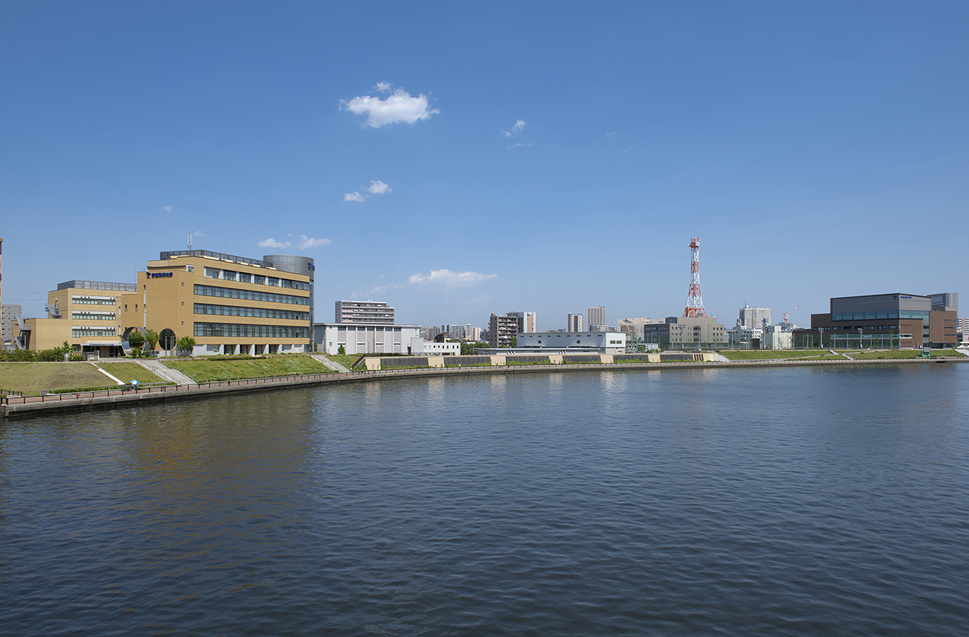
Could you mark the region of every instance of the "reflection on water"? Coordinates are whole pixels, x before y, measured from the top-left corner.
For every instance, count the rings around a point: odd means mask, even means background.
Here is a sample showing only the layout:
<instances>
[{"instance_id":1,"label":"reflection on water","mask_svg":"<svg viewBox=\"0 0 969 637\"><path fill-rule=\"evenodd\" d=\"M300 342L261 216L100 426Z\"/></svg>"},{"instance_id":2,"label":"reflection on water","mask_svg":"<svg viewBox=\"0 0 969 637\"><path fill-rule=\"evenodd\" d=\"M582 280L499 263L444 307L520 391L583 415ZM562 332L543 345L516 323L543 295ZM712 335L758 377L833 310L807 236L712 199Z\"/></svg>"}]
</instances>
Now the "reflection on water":
<instances>
[{"instance_id":1,"label":"reflection on water","mask_svg":"<svg viewBox=\"0 0 969 637\"><path fill-rule=\"evenodd\" d=\"M8 422L0 425L0 589L4 630L13 633L103 632L401 634L490 632L552 634L962 634L969 623L969 573L967 515L969 366L925 364L856 369L832 367L539 373L403 380L281 391L133 409Z\"/></svg>"}]
</instances>

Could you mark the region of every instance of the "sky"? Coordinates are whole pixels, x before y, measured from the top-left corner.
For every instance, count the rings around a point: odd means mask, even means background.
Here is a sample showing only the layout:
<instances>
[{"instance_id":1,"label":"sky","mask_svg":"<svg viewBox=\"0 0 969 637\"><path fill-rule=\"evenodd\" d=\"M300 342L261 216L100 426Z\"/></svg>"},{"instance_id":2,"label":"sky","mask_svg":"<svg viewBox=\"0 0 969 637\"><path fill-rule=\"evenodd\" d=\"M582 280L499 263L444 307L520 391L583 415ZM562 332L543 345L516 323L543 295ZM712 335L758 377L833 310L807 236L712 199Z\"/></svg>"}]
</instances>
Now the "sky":
<instances>
[{"instance_id":1,"label":"sky","mask_svg":"<svg viewBox=\"0 0 969 637\"><path fill-rule=\"evenodd\" d=\"M316 321L331 321L337 299L380 300L395 306L400 323L487 325L491 312L536 311L541 330L565 328L566 315L602 305L612 326L619 318L681 316L690 286L690 240L699 237L701 287L706 311L730 328L744 305L772 308L775 322L792 309L791 321L805 325L835 297L861 294L963 292L969 265L969 4L962 2L581 2L486 3L162 2L29 2L0 3L0 236L3 241L3 303L24 305L25 316L42 316L47 292L72 279L130 281L163 251L184 249L191 233L193 247L254 258L273 253L305 255L316 259Z\"/></svg>"}]
</instances>

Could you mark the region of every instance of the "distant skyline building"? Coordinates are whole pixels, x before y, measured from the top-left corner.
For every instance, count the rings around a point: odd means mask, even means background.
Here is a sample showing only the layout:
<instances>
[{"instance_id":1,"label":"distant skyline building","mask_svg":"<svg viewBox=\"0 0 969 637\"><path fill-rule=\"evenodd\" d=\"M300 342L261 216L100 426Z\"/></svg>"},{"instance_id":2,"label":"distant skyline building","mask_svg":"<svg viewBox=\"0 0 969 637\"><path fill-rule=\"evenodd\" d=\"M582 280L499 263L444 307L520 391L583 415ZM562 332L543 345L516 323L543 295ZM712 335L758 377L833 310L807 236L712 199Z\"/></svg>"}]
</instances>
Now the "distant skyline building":
<instances>
[{"instance_id":1,"label":"distant skyline building","mask_svg":"<svg viewBox=\"0 0 969 637\"><path fill-rule=\"evenodd\" d=\"M739 312L739 317L736 326L745 329L761 329L766 325L772 325L771 309L762 307L752 307L745 305Z\"/></svg>"},{"instance_id":2,"label":"distant skyline building","mask_svg":"<svg viewBox=\"0 0 969 637\"><path fill-rule=\"evenodd\" d=\"M0 340L3 344L12 343L12 334L11 325L19 320L22 315L22 306L8 304L0 306Z\"/></svg>"},{"instance_id":3,"label":"distant skyline building","mask_svg":"<svg viewBox=\"0 0 969 637\"><path fill-rule=\"evenodd\" d=\"M605 306L587 306L587 323L590 331L604 331L606 326L605 313Z\"/></svg>"},{"instance_id":4,"label":"distant skyline building","mask_svg":"<svg viewBox=\"0 0 969 637\"><path fill-rule=\"evenodd\" d=\"M566 332L584 332L583 314L579 314L567 313L567 323Z\"/></svg>"},{"instance_id":5,"label":"distant skyline building","mask_svg":"<svg viewBox=\"0 0 969 637\"><path fill-rule=\"evenodd\" d=\"M518 317L520 322L520 333L533 333L538 331L537 322L537 312L512 312L512 314Z\"/></svg>"},{"instance_id":6,"label":"distant skyline building","mask_svg":"<svg viewBox=\"0 0 969 637\"><path fill-rule=\"evenodd\" d=\"M361 323L395 325L395 309L389 306L387 302L363 301L353 301L344 300L335 302L335 323L347 324L352 323Z\"/></svg>"}]
</instances>

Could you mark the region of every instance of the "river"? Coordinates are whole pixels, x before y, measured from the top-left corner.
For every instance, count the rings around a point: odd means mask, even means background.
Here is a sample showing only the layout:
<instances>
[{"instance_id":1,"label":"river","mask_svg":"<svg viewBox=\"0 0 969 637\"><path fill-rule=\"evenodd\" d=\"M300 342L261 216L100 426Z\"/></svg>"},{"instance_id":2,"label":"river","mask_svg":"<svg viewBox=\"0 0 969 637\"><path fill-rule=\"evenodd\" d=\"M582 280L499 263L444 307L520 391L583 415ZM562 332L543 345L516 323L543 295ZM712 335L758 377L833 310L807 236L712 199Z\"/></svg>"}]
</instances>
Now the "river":
<instances>
[{"instance_id":1,"label":"river","mask_svg":"<svg viewBox=\"0 0 969 637\"><path fill-rule=\"evenodd\" d=\"M969 365L927 363L921 365L583 372L430 378L317 387L143 407L0 422L0 634L71 634L584 635L965 635L969 626Z\"/></svg>"}]
</instances>

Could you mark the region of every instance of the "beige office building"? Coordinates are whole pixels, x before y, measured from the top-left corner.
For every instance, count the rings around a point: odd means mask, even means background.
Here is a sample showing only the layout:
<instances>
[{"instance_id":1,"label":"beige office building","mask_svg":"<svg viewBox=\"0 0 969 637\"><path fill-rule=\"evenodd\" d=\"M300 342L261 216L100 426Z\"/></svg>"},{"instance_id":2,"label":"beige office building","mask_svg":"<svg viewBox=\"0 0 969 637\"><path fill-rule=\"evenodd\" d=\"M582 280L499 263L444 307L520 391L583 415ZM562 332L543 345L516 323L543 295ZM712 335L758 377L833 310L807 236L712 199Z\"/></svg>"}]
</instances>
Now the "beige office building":
<instances>
[{"instance_id":1,"label":"beige office building","mask_svg":"<svg viewBox=\"0 0 969 637\"><path fill-rule=\"evenodd\" d=\"M196 340L192 355L302 353L311 351L311 275L277 269L270 262L199 250L160 253L160 260L149 261L146 271L139 272L137 284L70 280L48 295L48 319L25 319L25 329L21 339L27 348L36 351L61 346L65 341L79 353L104 357L121 354L131 332L152 330L159 336L158 351L175 353L177 339L187 336Z\"/></svg>"},{"instance_id":2,"label":"beige office building","mask_svg":"<svg viewBox=\"0 0 969 637\"><path fill-rule=\"evenodd\" d=\"M159 350L173 350L178 339L190 335L196 342L192 355L258 355L280 353L303 353L311 350L311 280L309 275L283 271L266 261L200 250L162 252L159 260L149 262L146 271L138 273L137 295L123 306L122 313L125 335L138 328L154 330L159 336Z\"/></svg>"},{"instance_id":3,"label":"beige office building","mask_svg":"<svg viewBox=\"0 0 969 637\"><path fill-rule=\"evenodd\" d=\"M121 312L126 297L135 298L137 287L132 283L127 283L81 280L72 280L58 284L57 289L47 293L47 318L23 318L24 329L13 328L14 337L19 338L25 349L38 351L62 346L65 342L77 352L89 356L108 357L122 354L122 330Z\"/></svg>"}]
</instances>

